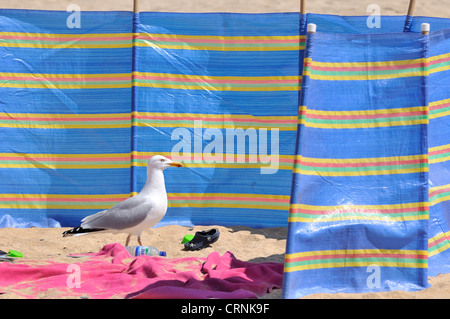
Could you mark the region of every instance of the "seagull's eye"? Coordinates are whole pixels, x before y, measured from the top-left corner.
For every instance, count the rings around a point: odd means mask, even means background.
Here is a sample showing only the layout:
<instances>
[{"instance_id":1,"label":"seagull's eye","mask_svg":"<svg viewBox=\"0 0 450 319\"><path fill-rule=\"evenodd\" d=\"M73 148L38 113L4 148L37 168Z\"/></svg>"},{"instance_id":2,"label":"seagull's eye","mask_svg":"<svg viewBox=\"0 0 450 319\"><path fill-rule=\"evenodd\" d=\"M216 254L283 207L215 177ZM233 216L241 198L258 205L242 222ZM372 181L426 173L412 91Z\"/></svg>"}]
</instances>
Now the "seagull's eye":
<instances>
[{"instance_id":1,"label":"seagull's eye","mask_svg":"<svg viewBox=\"0 0 450 319\"><path fill-rule=\"evenodd\" d=\"M164 162L164 159L159 160L162 162Z\"/></svg>"}]
</instances>

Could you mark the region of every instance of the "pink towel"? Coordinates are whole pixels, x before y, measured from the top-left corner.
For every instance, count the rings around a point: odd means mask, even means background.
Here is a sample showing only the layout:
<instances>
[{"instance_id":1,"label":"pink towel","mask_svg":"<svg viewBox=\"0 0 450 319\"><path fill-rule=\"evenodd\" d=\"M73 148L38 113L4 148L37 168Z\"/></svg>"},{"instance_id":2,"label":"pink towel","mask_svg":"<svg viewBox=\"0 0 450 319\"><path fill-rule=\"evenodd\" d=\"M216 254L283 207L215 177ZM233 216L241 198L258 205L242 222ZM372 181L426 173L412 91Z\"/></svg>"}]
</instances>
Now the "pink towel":
<instances>
[{"instance_id":1,"label":"pink towel","mask_svg":"<svg viewBox=\"0 0 450 319\"><path fill-rule=\"evenodd\" d=\"M68 297L108 298L112 297L127 298L175 298L192 299L217 298L235 299L259 297L275 288L281 288L283 273L283 263L254 263L237 260L231 252L226 252L222 257L217 251L204 258L191 257L185 258L172 258L141 256L132 258L121 244L108 244L98 253L93 255L89 260L73 264L48 262L44 265L0 263L0 293L13 293L28 298L49 297L48 292L55 298Z\"/></svg>"}]
</instances>

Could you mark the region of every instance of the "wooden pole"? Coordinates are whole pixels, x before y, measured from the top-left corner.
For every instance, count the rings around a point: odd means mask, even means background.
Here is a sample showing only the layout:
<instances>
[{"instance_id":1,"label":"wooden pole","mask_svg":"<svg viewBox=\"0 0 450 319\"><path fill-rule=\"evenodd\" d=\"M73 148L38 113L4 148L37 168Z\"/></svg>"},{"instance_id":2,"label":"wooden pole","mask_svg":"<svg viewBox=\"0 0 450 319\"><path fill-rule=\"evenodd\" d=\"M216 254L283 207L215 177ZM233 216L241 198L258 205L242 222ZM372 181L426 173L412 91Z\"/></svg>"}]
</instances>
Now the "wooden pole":
<instances>
[{"instance_id":1,"label":"wooden pole","mask_svg":"<svg viewBox=\"0 0 450 319\"><path fill-rule=\"evenodd\" d=\"M134 1L133 4L133 12L135 13L139 13L139 0L132 0Z\"/></svg>"},{"instance_id":2,"label":"wooden pole","mask_svg":"<svg viewBox=\"0 0 450 319\"><path fill-rule=\"evenodd\" d=\"M306 14L306 0L300 0L300 14Z\"/></svg>"},{"instance_id":3,"label":"wooden pole","mask_svg":"<svg viewBox=\"0 0 450 319\"><path fill-rule=\"evenodd\" d=\"M428 35L430 31L430 24L426 23L422 23L421 25L421 29L422 35Z\"/></svg>"},{"instance_id":4,"label":"wooden pole","mask_svg":"<svg viewBox=\"0 0 450 319\"><path fill-rule=\"evenodd\" d=\"M410 0L408 10L405 21L403 32L409 32L411 31L411 27L413 20L414 11L416 0Z\"/></svg>"},{"instance_id":5,"label":"wooden pole","mask_svg":"<svg viewBox=\"0 0 450 319\"><path fill-rule=\"evenodd\" d=\"M414 12L414 11L416 0L410 0L408 9L407 16L413 16Z\"/></svg>"}]
</instances>

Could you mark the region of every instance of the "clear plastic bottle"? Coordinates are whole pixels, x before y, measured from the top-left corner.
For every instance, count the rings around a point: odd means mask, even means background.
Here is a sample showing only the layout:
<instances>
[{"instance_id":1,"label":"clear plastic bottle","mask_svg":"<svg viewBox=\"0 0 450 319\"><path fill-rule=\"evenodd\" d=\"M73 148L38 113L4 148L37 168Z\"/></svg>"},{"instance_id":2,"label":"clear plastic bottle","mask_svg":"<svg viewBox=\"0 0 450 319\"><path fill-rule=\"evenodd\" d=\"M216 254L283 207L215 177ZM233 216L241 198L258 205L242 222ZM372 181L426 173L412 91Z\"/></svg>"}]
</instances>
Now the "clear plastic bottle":
<instances>
[{"instance_id":1,"label":"clear plastic bottle","mask_svg":"<svg viewBox=\"0 0 450 319\"><path fill-rule=\"evenodd\" d=\"M139 256L143 255L152 256L159 256L166 257L166 252L164 251L159 251L157 248L149 246L125 246L126 249L131 256Z\"/></svg>"}]
</instances>

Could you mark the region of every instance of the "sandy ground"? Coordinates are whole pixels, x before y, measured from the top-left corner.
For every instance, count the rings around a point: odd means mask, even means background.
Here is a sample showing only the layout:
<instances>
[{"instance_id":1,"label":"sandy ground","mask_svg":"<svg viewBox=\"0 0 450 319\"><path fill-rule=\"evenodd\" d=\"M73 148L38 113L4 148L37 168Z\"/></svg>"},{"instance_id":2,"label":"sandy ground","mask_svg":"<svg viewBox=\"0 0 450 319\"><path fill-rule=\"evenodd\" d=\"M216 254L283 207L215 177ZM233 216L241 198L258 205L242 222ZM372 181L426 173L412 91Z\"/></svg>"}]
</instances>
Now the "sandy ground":
<instances>
[{"instance_id":1,"label":"sandy ground","mask_svg":"<svg viewBox=\"0 0 450 319\"><path fill-rule=\"evenodd\" d=\"M217 251L222 254L230 250L239 260L255 262L283 262L286 243L286 227L275 228L255 229L246 227L227 227L217 226L221 234L218 241L208 248L196 252L185 251L180 243L185 234L193 234L197 231L210 229L215 226L197 226L193 228L178 226L165 226L148 230L142 235L143 244L156 247L167 252L168 258L196 257L205 257L213 251ZM0 249L7 251L11 249L18 250L24 254L24 259L16 259L18 263L23 263L49 260L68 263L75 261L67 255L97 252L106 244L117 242L124 244L127 235L119 234L95 234L78 237L70 237L62 238L60 233L69 228L53 228L47 229L33 228L25 229L3 228L0 232ZM378 293L352 294L317 294L304 297L308 299L348 299L431 299L450 298L450 274L429 278L431 287L422 291L412 292L397 291ZM282 297L281 289L277 289L266 295L265 299L277 299ZM133 237L129 245L137 245L137 240ZM13 297L5 295L0 295L0 299ZM51 292L45 298L52 298Z\"/></svg>"},{"instance_id":2,"label":"sandy ground","mask_svg":"<svg viewBox=\"0 0 450 319\"><path fill-rule=\"evenodd\" d=\"M274 12L299 12L300 0L283 0L279 1L269 0L189 0L140 0L140 11L188 12L242 12L251 13ZM382 15L404 15L407 11L410 0L340 0L305 0L307 12L323 14L350 15L367 15L367 5L374 3L380 7ZM24 0L18 1L0 0L0 8L40 9L49 10L65 10L69 4L74 3L80 6L81 10L92 11L132 11L133 5L133 0L110 0L106 1L92 0ZM430 16L450 18L450 0L418 0L416 4L414 14L418 16Z\"/></svg>"},{"instance_id":3,"label":"sandy ground","mask_svg":"<svg viewBox=\"0 0 450 319\"><path fill-rule=\"evenodd\" d=\"M257 262L283 262L286 243L286 227L255 229L245 227L197 226L192 228L179 226L165 226L150 229L142 234L142 240L144 245L157 247L159 250L166 251L168 258L199 257L207 257L211 252L216 251L222 255L228 251L232 252L236 258L243 261ZM16 263L26 263L30 261L53 261L67 263L79 262L90 257L85 257L74 259L67 256L71 254L82 254L100 251L104 245L117 242L125 246L126 234L93 234L77 237L61 237L62 232L70 228L49 228L45 229L39 228L20 229L14 228L1 228L0 233L0 250L7 251L13 249L22 252L25 257L16 259ZM193 234L200 230L208 230L214 227L219 229L220 233L219 240L211 246L199 251L185 251L181 241L186 234ZM281 290L279 288L265 298L281 298ZM132 237L129 245L138 245L136 238ZM12 298L5 293L0 298ZM52 298L51 293L46 295L46 298Z\"/></svg>"},{"instance_id":4,"label":"sandy ground","mask_svg":"<svg viewBox=\"0 0 450 319\"><path fill-rule=\"evenodd\" d=\"M167 226L148 230L143 236L144 244L155 246L166 251L169 257L201 256L205 257L214 250L222 254L230 250L238 259L255 262L283 262L286 242L286 228L254 229L243 227L218 227L222 233L219 241L209 248L196 252L186 252L182 250L181 239L186 234L212 227L196 227L192 230L179 226ZM126 235L93 235L75 238L61 238L61 232L65 229L13 229L5 228L0 230L0 250L16 249L24 253L25 257L21 262L28 260L52 260L64 262L73 261L67 255L75 253L97 252L107 243L117 242L124 243ZM177 0L140 0L140 11L193 12L244 12L251 13L274 12L298 12L300 0L284 0L280 1L266 0L191 0L187 1ZM374 3L378 4L382 15L404 15L407 11L409 0L346 0L342 1L332 0L310 1L306 3L307 12L326 14L349 15L367 15L367 5ZM83 11L132 11L133 1L113 0L106 1L90 0L73 0L69 1L53 0L24 0L20 1L0 0L0 8L52 10L65 10L70 3L77 3ZM435 277L428 280L433 287L417 292L404 292L400 291L381 293L357 294L317 294L306 298L362 298L366 299L377 298L450 298L450 274ZM450 0L418 0L414 12L417 16L430 16L450 18ZM276 290L266 298L281 298L281 290Z\"/></svg>"}]
</instances>

